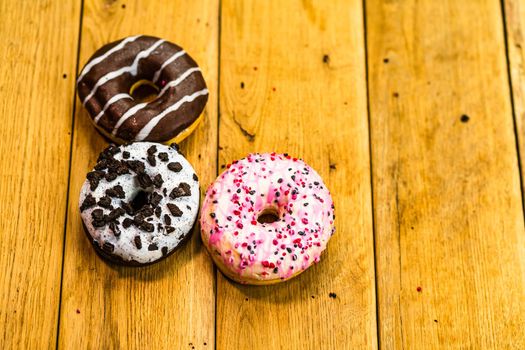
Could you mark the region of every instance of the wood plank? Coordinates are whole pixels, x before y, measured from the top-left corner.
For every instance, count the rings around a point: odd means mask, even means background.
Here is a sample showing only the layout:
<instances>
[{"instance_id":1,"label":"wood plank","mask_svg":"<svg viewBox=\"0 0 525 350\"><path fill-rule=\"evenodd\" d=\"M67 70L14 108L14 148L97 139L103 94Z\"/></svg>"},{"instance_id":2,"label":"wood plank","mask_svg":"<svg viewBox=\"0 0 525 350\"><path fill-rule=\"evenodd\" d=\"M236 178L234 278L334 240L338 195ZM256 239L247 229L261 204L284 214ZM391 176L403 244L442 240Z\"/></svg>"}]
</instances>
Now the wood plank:
<instances>
[{"instance_id":1,"label":"wood plank","mask_svg":"<svg viewBox=\"0 0 525 350\"><path fill-rule=\"evenodd\" d=\"M518 139L518 144L520 153L522 180L522 187L525 183L523 178L525 157L525 71L524 67L525 55L525 44L524 40L525 20L525 2L518 0L504 0L504 9L507 40L507 49L509 64L509 69L511 76L511 90L513 97L514 106L515 122Z\"/></svg>"},{"instance_id":2,"label":"wood plank","mask_svg":"<svg viewBox=\"0 0 525 350\"><path fill-rule=\"evenodd\" d=\"M254 151L268 151L285 152L302 157L322 175L333 195L338 215L336 222L337 230L319 264L291 281L273 286L242 286L229 281L219 274L217 296L217 349L311 349L376 348L374 271L368 136L362 1L236 1L226 0L222 3L221 44L220 148L219 153L220 164L225 164ZM328 298L330 291L336 293L337 299Z\"/></svg>"},{"instance_id":3,"label":"wood plank","mask_svg":"<svg viewBox=\"0 0 525 350\"><path fill-rule=\"evenodd\" d=\"M70 148L72 108L80 10L78 2L61 3L44 1L19 2L1 1L0 6L0 82L2 126L0 132L0 234L0 349L18 348L39 349L55 347L58 312Z\"/></svg>"},{"instance_id":4,"label":"wood plank","mask_svg":"<svg viewBox=\"0 0 525 350\"><path fill-rule=\"evenodd\" d=\"M126 268L110 266L97 257L84 235L77 206L78 193L87 173L94 165L98 154L107 144L91 125L86 111L77 103L73 151L69 213L67 228L59 344L59 348L134 348L153 349L194 347L206 349L214 347L215 289L215 277L212 263L205 253L198 234L194 234L190 242L168 259L147 268ZM105 43L130 35L140 33L158 36L180 44L200 64L210 90L210 97L205 112L205 122L183 143L181 148L198 173L203 187L216 176L217 136L218 29L218 1L178 1L144 0L111 2L90 0L85 2L80 61L82 65L94 51Z\"/></svg>"},{"instance_id":5,"label":"wood plank","mask_svg":"<svg viewBox=\"0 0 525 350\"><path fill-rule=\"evenodd\" d=\"M367 3L367 32L371 129L380 339L383 348L435 349L440 347L481 349L525 347L525 236L517 160L505 54L504 35L500 3L494 0L476 1L417 1L387 2L371 0Z\"/></svg>"}]
</instances>

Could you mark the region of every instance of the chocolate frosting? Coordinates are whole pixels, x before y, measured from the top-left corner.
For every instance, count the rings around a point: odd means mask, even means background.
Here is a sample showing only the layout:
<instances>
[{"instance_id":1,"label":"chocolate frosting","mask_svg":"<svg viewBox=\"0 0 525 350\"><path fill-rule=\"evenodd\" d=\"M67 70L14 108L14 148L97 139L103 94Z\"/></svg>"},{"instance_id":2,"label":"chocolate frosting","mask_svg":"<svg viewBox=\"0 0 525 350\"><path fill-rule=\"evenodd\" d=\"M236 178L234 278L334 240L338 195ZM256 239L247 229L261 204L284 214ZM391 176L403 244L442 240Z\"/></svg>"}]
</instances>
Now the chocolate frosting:
<instances>
[{"instance_id":1,"label":"chocolate frosting","mask_svg":"<svg viewBox=\"0 0 525 350\"><path fill-rule=\"evenodd\" d=\"M126 141L151 141L164 142L172 139L195 122L202 113L208 98L208 92L202 73L194 60L179 46L159 38L148 36L132 36L106 45L95 52L85 65L77 81L78 92L80 99L96 125L114 138ZM140 103L129 94L131 87L140 80L148 80L157 85L160 90L157 97L153 101Z\"/></svg>"}]
</instances>

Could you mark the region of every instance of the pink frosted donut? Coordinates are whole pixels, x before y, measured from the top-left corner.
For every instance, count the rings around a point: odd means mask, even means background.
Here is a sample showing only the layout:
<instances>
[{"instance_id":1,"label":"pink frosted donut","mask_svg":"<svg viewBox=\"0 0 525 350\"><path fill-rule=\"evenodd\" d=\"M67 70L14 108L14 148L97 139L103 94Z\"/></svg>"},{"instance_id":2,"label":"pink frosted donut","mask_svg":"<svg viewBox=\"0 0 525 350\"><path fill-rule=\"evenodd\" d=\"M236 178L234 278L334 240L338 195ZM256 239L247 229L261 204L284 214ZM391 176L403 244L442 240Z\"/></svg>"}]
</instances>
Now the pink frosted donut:
<instances>
[{"instance_id":1,"label":"pink frosted donut","mask_svg":"<svg viewBox=\"0 0 525 350\"><path fill-rule=\"evenodd\" d=\"M297 275L319 261L321 255L334 231L334 205L329 191L316 171L300 159L292 158L286 154L260 154L256 153L234 162L217 179L207 190L200 217L202 239L214 261L224 274L237 282L249 284L270 284L286 280Z\"/></svg>"}]
</instances>

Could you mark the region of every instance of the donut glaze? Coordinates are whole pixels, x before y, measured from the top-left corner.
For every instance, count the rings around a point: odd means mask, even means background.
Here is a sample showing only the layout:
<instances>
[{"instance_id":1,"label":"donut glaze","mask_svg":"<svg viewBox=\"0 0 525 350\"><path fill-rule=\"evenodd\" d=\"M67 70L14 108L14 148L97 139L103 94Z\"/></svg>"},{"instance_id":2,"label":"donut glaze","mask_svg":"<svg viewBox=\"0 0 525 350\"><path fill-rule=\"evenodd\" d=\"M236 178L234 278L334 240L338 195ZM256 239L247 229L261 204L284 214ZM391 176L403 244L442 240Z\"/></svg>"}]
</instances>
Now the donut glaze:
<instances>
[{"instance_id":1,"label":"donut glaze","mask_svg":"<svg viewBox=\"0 0 525 350\"><path fill-rule=\"evenodd\" d=\"M200 193L198 179L191 165L175 148L156 143L141 142L122 146L109 146L100 156L94 170L89 173L80 193L79 206L86 233L98 253L111 261L134 266L150 264L170 254L190 235L198 214Z\"/></svg>"},{"instance_id":2,"label":"donut glaze","mask_svg":"<svg viewBox=\"0 0 525 350\"><path fill-rule=\"evenodd\" d=\"M167 41L155 37L138 35L129 37L103 46L88 60L77 80L78 96L88 111L96 128L105 136L118 143L134 141L152 141L168 143L174 140L179 142L196 127L208 98L208 91L200 69L192 58L180 47ZM150 82L159 89L157 96L153 101L145 102L136 101L129 93L140 80Z\"/></svg>"},{"instance_id":3,"label":"donut glaze","mask_svg":"<svg viewBox=\"0 0 525 350\"><path fill-rule=\"evenodd\" d=\"M214 261L225 275L238 282L250 284L266 284L275 283L295 276L320 260L321 255L334 231L334 205L329 191L318 174L302 160L283 154L252 154L230 165L207 190L200 217L202 239ZM277 221L269 223L259 223L259 214L274 211Z\"/></svg>"}]
</instances>

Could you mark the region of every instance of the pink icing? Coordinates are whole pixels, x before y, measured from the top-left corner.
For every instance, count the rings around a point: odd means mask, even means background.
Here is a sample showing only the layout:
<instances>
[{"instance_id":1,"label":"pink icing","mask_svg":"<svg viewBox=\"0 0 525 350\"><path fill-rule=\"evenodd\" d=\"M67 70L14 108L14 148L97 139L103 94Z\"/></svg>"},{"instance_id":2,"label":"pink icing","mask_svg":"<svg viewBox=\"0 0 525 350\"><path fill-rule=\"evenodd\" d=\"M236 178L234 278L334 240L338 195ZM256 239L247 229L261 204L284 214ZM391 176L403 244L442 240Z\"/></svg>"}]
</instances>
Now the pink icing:
<instances>
[{"instance_id":1,"label":"pink icing","mask_svg":"<svg viewBox=\"0 0 525 350\"><path fill-rule=\"evenodd\" d=\"M231 164L207 190L201 213L200 223L204 240L212 254L219 255L227 268L241 279L271 280L276 279L286 279L318 262L321 254L334 231L334 205L329 191L318 174L302 160L281 154L251 154L244 158ZM270 208L277 212L278 220L271 223L259 223L257 219L260 213Z\"/></svg>"}]
</instances>

